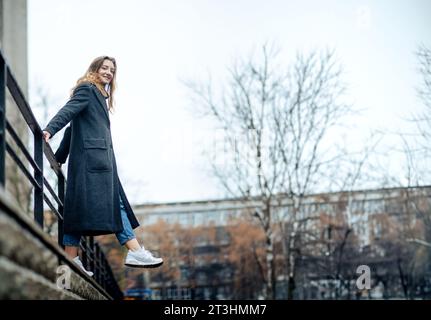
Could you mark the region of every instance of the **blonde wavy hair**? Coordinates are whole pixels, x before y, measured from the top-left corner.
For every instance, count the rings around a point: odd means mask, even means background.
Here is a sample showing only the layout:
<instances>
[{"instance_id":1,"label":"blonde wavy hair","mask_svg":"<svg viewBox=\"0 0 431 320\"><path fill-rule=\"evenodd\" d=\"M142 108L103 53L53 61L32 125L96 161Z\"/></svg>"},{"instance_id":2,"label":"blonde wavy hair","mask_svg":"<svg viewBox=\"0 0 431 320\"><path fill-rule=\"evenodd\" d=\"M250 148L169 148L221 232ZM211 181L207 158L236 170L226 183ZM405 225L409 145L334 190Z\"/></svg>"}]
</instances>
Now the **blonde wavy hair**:
<instances>
[{"instance_id":1,"label":"blonde wavy hair","mask_svg":"<svg viewBox=\"0 0 431 320\"><path fill-rule=\"evenodd\" d=\"M112 113L114 110L114 103L115 105L114 97L114 93L116 89L116 80L117 66L115 58L107 56L101 56L94 59L87 70L85 74L77 80L76 85L72 88L71 93L71 97L74 91L80 84L85 83L91 83L95 85L103 95L107 98L109 97L108 104L108 110ZM105 60L109 60L114 64L115 70L110 84L109 85L109 92L106 91L98 76L98 72L102 65Z\"/></svg>"}]
</instances>

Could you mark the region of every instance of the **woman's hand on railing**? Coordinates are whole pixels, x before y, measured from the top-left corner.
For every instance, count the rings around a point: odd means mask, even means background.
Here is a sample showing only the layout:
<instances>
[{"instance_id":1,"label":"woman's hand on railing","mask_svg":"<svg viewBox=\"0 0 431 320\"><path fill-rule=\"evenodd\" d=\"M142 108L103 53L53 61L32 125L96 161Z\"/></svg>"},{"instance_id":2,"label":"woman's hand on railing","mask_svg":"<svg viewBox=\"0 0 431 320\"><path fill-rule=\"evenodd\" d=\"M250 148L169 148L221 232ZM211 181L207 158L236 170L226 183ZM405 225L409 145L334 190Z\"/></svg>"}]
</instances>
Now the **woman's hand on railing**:
<instances>
[{"instance_id":1,"label":"woman's hand on railing","mask_svg":"<svg viewBox=\"0 0 431 320\"><path fill-rule=\"evenodd\" d=\"M48 142L51 136L51 134L49 132L45 131L43 131L43 137L46 143L47 142Z\"/></svg>"}]
</instances>

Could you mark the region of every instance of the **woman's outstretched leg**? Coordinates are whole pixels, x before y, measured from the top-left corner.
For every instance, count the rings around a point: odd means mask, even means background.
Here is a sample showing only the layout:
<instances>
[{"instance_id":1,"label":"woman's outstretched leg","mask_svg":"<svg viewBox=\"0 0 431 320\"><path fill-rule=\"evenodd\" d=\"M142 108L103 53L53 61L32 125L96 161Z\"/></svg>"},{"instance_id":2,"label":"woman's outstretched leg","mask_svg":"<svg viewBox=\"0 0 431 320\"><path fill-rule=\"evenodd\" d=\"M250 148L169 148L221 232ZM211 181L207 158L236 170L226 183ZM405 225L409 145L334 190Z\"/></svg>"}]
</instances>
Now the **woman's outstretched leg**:
<instances>
[{"instance_id":1,"label":"woman's outstretched leg","mask_svg":"<svg viewBox=\"0 0 431 320\"><path fill-rule=\"evenodd\" d=\"M68 256L72 259L78 256L78 247L76 246L65 246L65 250Z\"/></svg>"},{"instance_id":2,"label":"woman's outstretched leg","mask_svg":"<svg viewBox=\"0 0 431 320\"><path fill-rule=\"evenodd\" d=\"M151 253L142 246L138 242L134 233L130 222L127 216L127 213L122 202L120 197L120 203L121 215L123 226L123 231L116 233L117 238L121 245L125 245L129 249L128 253L126 257L125 265L131 267L145 268L158 267L163 263L163 259L154 257Z\"/></svg>"},{"instance_id":3,"label":"woman's outstretched leg","mask_svg":"<svg viewBox=\"0 0 431 320\"><path fill-rule=\"evenodd\" d=\"M133 251L138 251L142 249L140 244L139 243L136 238L135 238L128 240L125 244L126 248Z\"/></svg>"},{"instance_id":4,"label":"woman's outstretched leg","mask_svg":"<svg viewBox=\"0 0 431 320\"><path fill-rule=\"evenodd\" d=\"M83 271L87 273L90 277L93 276L93 272L86 270L83 265L82 262L79 257L78 252L81 237L80 235L72 234L64 234L63 239L63 245L65 246L65 250L67 254Z\"/></svg>"}]
</instances>

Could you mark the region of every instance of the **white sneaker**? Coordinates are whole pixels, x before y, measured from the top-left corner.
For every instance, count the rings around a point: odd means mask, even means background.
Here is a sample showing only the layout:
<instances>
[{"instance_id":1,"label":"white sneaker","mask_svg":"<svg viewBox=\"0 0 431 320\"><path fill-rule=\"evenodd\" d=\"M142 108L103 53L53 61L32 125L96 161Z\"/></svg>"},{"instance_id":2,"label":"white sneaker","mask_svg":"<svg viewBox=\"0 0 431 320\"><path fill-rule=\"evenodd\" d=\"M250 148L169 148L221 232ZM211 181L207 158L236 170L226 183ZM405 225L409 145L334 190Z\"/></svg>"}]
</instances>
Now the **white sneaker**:
<instances>
[{"instance_id":1,"label":"white sneaker","mask_svg":"<svg viewBox=\"0 0 431 320\"><path fill-rule=\"evenodd\" d=\"M163 259L154 257L149 251L142 248L138 251L135 251L129 250L127 256L126 255L125 265L129 267L144 268L152 268L160 266L163 262Z\"/></svg>"},{"instance_id":2,"label":"white sneaker","mask_svg":"<svg viewBox=\"0 0 431 320\"><path fill-rule=\"evenodd\" d=\"M93 272L86 270L83 265L78 255L77 257L73 258L73 261L85 272L86 272L88 276L92 277L93 276Z\"/></svg>"}]
</instances>

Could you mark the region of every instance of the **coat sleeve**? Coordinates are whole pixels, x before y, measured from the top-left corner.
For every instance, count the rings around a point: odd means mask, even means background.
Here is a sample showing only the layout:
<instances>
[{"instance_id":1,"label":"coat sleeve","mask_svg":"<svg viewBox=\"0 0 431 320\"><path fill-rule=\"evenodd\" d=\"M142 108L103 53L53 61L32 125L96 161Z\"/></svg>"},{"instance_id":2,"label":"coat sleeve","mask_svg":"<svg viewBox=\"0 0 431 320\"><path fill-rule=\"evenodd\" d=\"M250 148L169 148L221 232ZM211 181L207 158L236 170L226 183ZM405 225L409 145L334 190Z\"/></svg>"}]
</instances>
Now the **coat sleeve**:
<instances>
[{"instance_id":1,"label":"coat sleeve","mask_svg":"<svg viewBox=\"0 0 431 320\"><path fill-rule=\"evenodd\" d=\"M64 135L60 144L56 152L55 153L55 157L57 162L63 164L65 163L69 154L70 148L71 132L71 128L70 126L65 129Z\"/></svg>"},{"instance_id":2,"label":"coat sleeve","mask_svg":"<svg viewBox=\"0 0 431 320\"><path fill-rule=\"evenodd\" d=\"M90 88L88 84L84 84L77 87L74 92L71 98L58 112L51 120L48 124L44 130L50 133L52 137L65 126L77 115L87 107L89 103L90 92Z\"/></svg>"}]
</instances>

